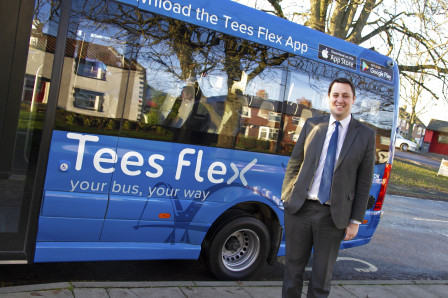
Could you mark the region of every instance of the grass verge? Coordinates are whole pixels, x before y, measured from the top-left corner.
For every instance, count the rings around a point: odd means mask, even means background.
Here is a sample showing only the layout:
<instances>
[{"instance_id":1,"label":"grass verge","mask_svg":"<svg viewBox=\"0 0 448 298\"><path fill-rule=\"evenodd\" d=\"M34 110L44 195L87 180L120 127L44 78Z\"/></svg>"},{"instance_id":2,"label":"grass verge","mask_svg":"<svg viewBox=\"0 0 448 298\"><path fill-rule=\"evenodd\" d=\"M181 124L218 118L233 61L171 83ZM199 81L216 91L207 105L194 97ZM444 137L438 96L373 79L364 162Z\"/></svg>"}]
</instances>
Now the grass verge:
<instances>
[{"instance_id":1,"label":"grass verge","mask_svg":"<svg viewBox=\"0 0 448 298\"><path fill-rule=\"evenodd\" d=\"M442 176L437 176L438 169L415 164L410 161L395 159L393 165L388 188L388 193L406 196L432 199L448 201L448 177Z\"/></svg>"}]
</instances>

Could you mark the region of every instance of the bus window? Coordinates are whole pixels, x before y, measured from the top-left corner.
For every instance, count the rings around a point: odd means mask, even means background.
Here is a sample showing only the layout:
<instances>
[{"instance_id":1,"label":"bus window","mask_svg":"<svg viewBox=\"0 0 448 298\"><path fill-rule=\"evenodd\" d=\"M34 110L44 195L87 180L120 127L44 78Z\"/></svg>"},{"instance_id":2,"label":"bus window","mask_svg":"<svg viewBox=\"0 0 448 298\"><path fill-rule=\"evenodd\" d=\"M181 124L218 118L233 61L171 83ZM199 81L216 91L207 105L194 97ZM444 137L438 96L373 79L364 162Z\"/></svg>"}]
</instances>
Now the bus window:
<instances>
[{"instance_id":1,"label":"bus window","mask_svg":"<svg viewBox=\"0 0 448 298\"><path fill-rule=\"evenodd\" d=\"M137 61L141 71L140 76L146 80L140 119L122 131L122 136L130 136L138 129L138 135L142 138L212 146L262 152L275 152L280 125L284 88L286 61L288 54L250 42L200 27L170 20L147 12L142 18L145 22L145 31L138 37L137 52ZM183 32L172 37L168 32ZM187 93L188 100L184 100Z\"/></svg>"},{"instance_id":2,"label":"bus window","mask_svg":"<svg viewBox=\"0 0 448 298\"><path fill-rule=\"evenodd\" d=\"M64 80L59 93L57 114L55 124L55 129L68 131L91 132L101 132L116 136L121 120L136 120L138 116L139 90L143 88L143 82L139 76L139 70L132 57L133 36L134 26L129 18L136 11L129 7L121 7L125 11L118 10L118 4L111 2L103 2L97 5L89 2L79 1L73 1L66 46L63 73ZM116 24L103 25L115 19ZM87 13L88 7L92 8L91 12Z\"/></svg>"},{"instance_id":3,"label":"bus window","mask_svg":"<svg viewBox=\"0 0 448 298\"><path fill-rule=\"evenodd\" d=\"M290 59L290 64L284 111L284 129L279 153L288 155L292 152L293 146L297 139L304 123L307 118L319 116L329 113L327 92L329 83L336 77L349 77L354 83L357 91L356 98L352 111L353 116L375 130L377 135L376 150L376 163L384 163L388 161L390 141L385 141L390 135L394 117L394 105L393 88L375 80L366 78L353 73L307 59L295 57Z\"/></svg>"}]
</instances>

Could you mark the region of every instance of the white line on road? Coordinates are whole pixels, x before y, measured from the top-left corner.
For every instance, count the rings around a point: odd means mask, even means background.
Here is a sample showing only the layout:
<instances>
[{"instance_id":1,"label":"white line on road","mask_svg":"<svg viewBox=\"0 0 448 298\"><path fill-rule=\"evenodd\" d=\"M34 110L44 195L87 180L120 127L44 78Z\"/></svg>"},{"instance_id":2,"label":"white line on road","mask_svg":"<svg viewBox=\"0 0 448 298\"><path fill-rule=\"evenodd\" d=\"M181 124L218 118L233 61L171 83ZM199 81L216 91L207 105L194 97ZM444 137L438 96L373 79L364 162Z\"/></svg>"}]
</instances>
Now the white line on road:
<instances>
[{"instance_id":1,"label":"white line on road","mask_svg":"<svg viewBox=\"0 0 448 298\"><path fill-rule=\"evenodd\" d=\"M418 218L414 218L414 220L421 221L436 222L448 223L448 221L446 220L442 220L430 219Z\"/></svg>"},{"instance_id":2,"label":"white line on road","mask_svg":"<svg viewBox=\"0 0 448 298\"><path fill-rule=\"evenodd\" d=\"M359 262L363 264L368 266L368 268L355 268L353 269L359 272L377 272L378 270L378 268L372 264L366 261L354 258L346 257L339 257L338 256L337 261L354 261Z\"/></svg>"},{"instance_id":3,"label":"white line on road","mask_svg":"<svg viewBox=\"0 0 448 298\"><path fill-rule=\"evenodd\" d=\"M348 257L339 257L338 256L337 261L353 261L361 263L367 266L367 268L352 268L355 270L359 272L366 272L364 273L373 272L377 272L378 270L378 268L374 265L366 261L359 259ZM305 271L312 271L312 267L307 267L306 266Z\"/></svg>"}]
</instances>

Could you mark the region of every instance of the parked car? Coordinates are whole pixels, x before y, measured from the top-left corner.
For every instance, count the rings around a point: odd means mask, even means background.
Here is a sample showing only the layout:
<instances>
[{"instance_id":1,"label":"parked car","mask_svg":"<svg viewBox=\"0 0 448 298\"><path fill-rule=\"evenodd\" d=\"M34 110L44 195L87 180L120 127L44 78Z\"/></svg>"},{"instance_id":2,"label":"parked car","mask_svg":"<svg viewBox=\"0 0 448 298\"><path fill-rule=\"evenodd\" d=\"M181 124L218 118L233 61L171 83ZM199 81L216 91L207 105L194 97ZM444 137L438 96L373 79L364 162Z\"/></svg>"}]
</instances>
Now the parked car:
<instances>
[{"instance_id":1,"label":"parked car","mask_svg":"<svg viewBox=\"0 0 448 298\"><path fill-rule=\"evenodd\" d=\"M404 138L404 137L398 134L397 135L395 145L396 148L398 148L402 149L400 150L405 152L409 150L411 151L415 151L418 149L418 145L414 142Z\"/></svg>"}]
</instances>

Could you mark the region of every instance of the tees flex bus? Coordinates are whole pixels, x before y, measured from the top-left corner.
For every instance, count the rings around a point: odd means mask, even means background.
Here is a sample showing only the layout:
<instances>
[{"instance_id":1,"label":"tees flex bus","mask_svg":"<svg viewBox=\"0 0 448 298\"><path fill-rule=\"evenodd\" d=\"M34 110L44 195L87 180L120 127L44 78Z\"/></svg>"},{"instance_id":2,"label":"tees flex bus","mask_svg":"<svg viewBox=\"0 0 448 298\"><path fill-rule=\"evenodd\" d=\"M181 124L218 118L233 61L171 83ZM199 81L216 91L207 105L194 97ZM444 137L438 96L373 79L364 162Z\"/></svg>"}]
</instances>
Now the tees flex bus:
<instances>
[{"instance_id":1,"label":"tees flex bus","mask_svg":"<svg viewBox=\"0 0 448 298\"><path fill-rule=\"evenodd\" d=\"M33 1L10 1L1 20L13 26L5 26L2 61L6 67L2 75L0 189L0 263L172 259L201 259L219 279L244 279L256 271L259 266L284 254L281 185L288 159L306 118L329 113L326 94L329 83L336 77L349 77L357 87L357 99L353 108L353 116L376 130L376 161L368 209L358 235L354 240L341 243L343 248L364 245L370 241L379 222L393 156L393 144L398 108L398 68L392 60L375 52L231 1L181 0L45 0Z\"/></svg>"}]
</instances>

